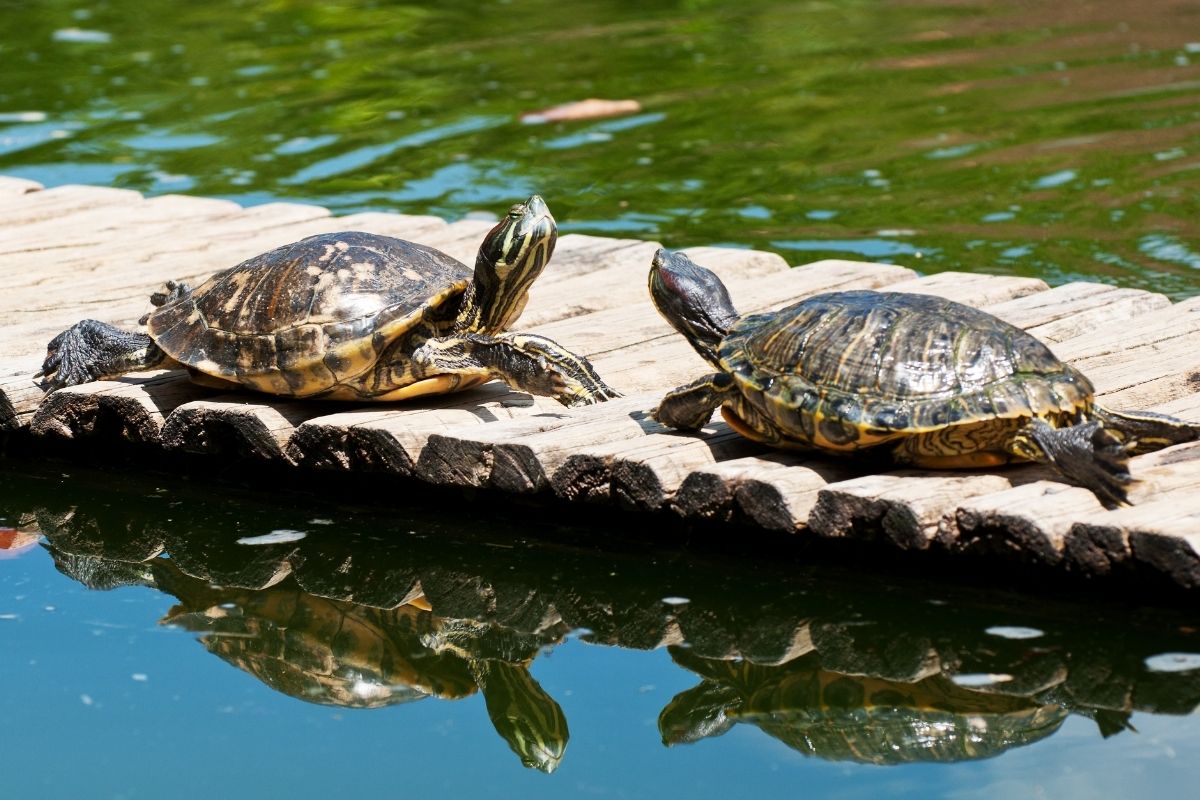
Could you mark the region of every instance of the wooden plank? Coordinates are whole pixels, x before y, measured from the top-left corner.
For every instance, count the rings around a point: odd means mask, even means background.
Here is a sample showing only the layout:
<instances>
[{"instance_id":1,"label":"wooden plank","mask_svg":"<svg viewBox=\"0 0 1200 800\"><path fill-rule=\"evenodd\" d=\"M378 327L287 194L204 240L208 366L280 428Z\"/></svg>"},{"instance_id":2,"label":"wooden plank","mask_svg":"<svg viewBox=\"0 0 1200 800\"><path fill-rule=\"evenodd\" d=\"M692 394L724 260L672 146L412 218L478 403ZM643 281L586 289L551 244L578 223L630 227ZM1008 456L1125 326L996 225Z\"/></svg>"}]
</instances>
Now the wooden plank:
<instances>
[{"instance_id":1,"label":"wooden plank","mask_svg":"<svg viewBox=\"0 0 1200 800\"><path fill-rule=\"evenodd\" d=\"M173 409L203 393L203 389L194 385L179 371L158 370L127 375L118 380L93 382L60 390L45 396L29 424L32 434L64 441L87 438L118 439L134 443L159 444L165 418Z\"/></svg>"},{"instance_id":2,"label":"wooden plank","mask_svg":"<svg viewBox=\"0 0 1200 800\"><path fill-rule=\"evenodd\" d=\"M0 195L0 230L8 230L46 219L59 218L81 210L104 206L137 205L144 201L138 191L81 185L64 185L39 191Z\"/></svg>"},{"instance_id":3,"label":"wooden plank","mask_svg":"<svg viewBox=\"0 0 1200 800\"><path fill-rule=\"evenodd\" d=\"M144 199L141 203L87 208L65 215L35 222L16 228L0 230L0 258L21 254L26 258L40 251L50 251L50 258L61 264L64 256L79 255L108 243L116 242L128 248L145 236L163 230L175 230L193 225L218 224L223 219L241 213L241 207L231 201L175 195Z\"/></svg>"},{"instance_id":4,"label":"wooden plank","mask_svg":"<svg viewBox=\"0 0 1200 800\"><path fill-rule=\"evenodd\" d=\"M1165 295L1139 290L1122 288L1104 284L1080 282L1066 284L1041 292L989 306L987 310L1002 319L1024 329L1044 342L1053 343L1080 336L1110 325L1115 321L1125 320L1170 307L1170 301Z\"/></svg>"},{"instance_id":5,"label":"wooden plank","mask_svg":"<svg viewBox=\"0 0 1200 800\"><path fill-rule=\"evenodd\" d=\"M324 469L348 469L391 472L410 476L430 436L451 430L543 415L556 416L566 409L554 400L512 391L497 381L483 386L458 394L423 399L408 407L391 404L381 407L359 408L311 419L303 423L288 443L288 457L297 464Z\"/></svg>"},{"instance_id":6,"label":"wooden plank","mask_svg":"<svg viewBox=\"0 0 1200 800\"><path fill-rule=\"evenodd\" d=\"M933 295L979 307L989 306L1046 290L1048 285L1039 279L948 271L887 286L888 291L920 293Z\"/></svg>"},{"instance_id":7,"label":"wooden plank","mask_svg":"<svg viewBox=\"0 0 1200 800\"><path fill-rule=\"evenodd\" d=\"M833 484L818 491L813 508L807 518L808 528L822 537L869 539L882 535L902 549L924 549L955 524L948 516L964 498L997 492L1011 487L1014 476L1013 470L1004 475L963 472L932 473L927 471L903 470L880 474L873 474Z\"/></svg>"},{"instance_id":8,"label":"wooden plank","mask_svg":"<svg viewBox=\"0 0 1200 800\"><path fill-rule=\"evenodd\" d=\"M10 359L0 363L0 432L18 430L27 427L44 396L44 392L34 381L32 377L39 367L42 359L39 357Z\"/></svg>"},{"instance_id":9,"label":"wooden plank","mask_svg":"<svg viewBox=\"0 0 1200 800\"><path fill-rule=\"evenodd\" d=\"M15 177L5 176L0 176L0 195L23 195L32 192L43 190L43 185L35 181Z\"/></svg>"},{"instance_id":10,"label":"wooden plank","mask_svg":"<svg viewBox=\"0 0 1200 800\"><path fill-rule=\"evenodd\" d=\"M625 509L652 512L668 509L684 480L701 465L711 465L725 459L764 454L768 448L743 438L722 421L712 422L699 431L683 434L644 417L640 420L642 433L636 436L592 443L582 451L569 455L552 475L551 486L557 496L568 500L611 501Z\"/></svg>"},{"instance_id":11,"label":"wooden plank","mask_svg":"<svg viewBox=\"0 0 1200 800\"><path fill-rule=\"evenodd\" d=\"M746 520L765 529L792 533L806 525L819 491L831 483L850 479L863 473L868 467L863 462L853 459L832 459L785 451L776 451L765 454L731 459L693 469L684 479L671 501L672 511L686 518L721 520Z\"/></svg>"},{"instance_id":12,"label":"wooden plank","mask_svg":"<svg viewBox=\"0 0 1200 800\"><path fill-rule=\"evenodd\" d=\"M264 400L261 395L226 394L188 402L175 408L162 426L161 442L164 449L203 454L227 454L259 460L292 463L285 446L298 425L310 419L330 412L331 404L307 401Z\"/></svg>"},{"instance_id":13,"label":"wooden plank","mask_svg":"<svg viewBox=\"0 0 1200 800\"><path fill-rule=\"evenodd\" d=\"M1200 486L1200 444L1190 443L1133 458L1130 466L1138 480L1130 489L1131 507L1080 515L1074 518L1065 533L1063 546L1068 563L1075 569L1088 575L1106 575L1115 569L1126 570L1132 566L1134 559L1133 539L1136 534L1148 542L1147 552L1161 553L1164 547L1153 544L1177 538L1177 545L1184 545L1184 553L1189 547L1187 534L1200 532L1195 517Z\"/></svg>"},{"instance_id":14,"label":"wooden plank","mask_svg":"<svg viewBox=\"0 0 1200 800\"><path fill-rule=\"evenodd\" d=\"M607 443L619 438L642 437L647 425L656 425L644 418L650 396L622 397L597 405L542 414L524 419L474 426L468 429L452 429L427 436L414 466L414 473L428 482L444 485L490 487L521 494L547 490L555 472L565 459L580 452L590 443Z\"/></svg>"}]
</instances>

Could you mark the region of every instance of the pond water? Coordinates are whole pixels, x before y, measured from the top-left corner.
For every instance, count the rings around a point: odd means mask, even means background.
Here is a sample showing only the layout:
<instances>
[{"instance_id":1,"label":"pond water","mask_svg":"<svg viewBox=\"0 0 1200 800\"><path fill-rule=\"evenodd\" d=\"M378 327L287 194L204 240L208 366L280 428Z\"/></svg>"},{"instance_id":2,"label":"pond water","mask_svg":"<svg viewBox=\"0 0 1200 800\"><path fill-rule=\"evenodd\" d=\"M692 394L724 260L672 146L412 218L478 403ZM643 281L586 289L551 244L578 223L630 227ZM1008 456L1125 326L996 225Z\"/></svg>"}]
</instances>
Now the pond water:
<instances>
[{"instance_id":1,"label":"pond water","mask_svg":"<svg viewBox=\"0 0 1200 800\"><path fill-rule=\"evenodd\" d=\"M451 510L396 495L392 507L325 503L319 490L300 494L8 459L0 462L0 712L5 732L1 797L295 797L415 795L497 797L1191 797L1200 776L1200 619L1119 598L1031 601L1003 591L811 564L792 551L735 554L702 541L647 546L629 531L453 501ZM496 212L536 191L548 198L563 231L656 239L671 247L716 243L776 250L794 264L830 257L897 262L927 272L950 269L1117 283L1184 297L1200 294L1200 6L1181 2L710 1L320 2L48 0L0 5L0 172L54 185L78 182L230 198L247 205L286 199L350 211L379 209L453 217ZM602 120L526 125L521 114L589 97L638 100L641 112Z\"/></svg>"},{"instance_id":2,"label":"pond water","mask_svg":"<svg viewBox=\"0 0 1200 800\"><path fill-rule=\"evenodd\" d=\"M253 491L160 475L123 476L116 488L111 473L9 461L0 472L0 554L0 718L6 723L4 796L125 798L391 796L705 798L752 797L1190 797L1200 759L1200 645L1193 615L1099 600L1026 602L999 589L895 580L764 553L717 556L709 547L675 543L652 547L614 529L581 531L553 518L506 509L460 521L396 498L396 509L324 503L315 492ZM589 544L605 536L603 554Z\"/></svg>"},{"instance_id":3,"label":"pond water","mask_svg":"<svg viewBox=\"0 0 1200 800\"><path fill-rule=\"evenodd\" d=\"M524 0L449 0L437 3L212 0L187 4L162 0L47 0L4 4L0 23L0 172L53 184L83 182L224 197L248 204L283 198L320 204L342 211L387 209L457 218L473 211L498 212L536 190L549 200L564 231L658 239L669 247L721 243L777 250L795 264L831 257L894 261L925 271L952 269L1033 275L1054 283L1087 278L1189 296L1200 289L1200 8L1177 0L1066 0L1062 2L878 0L682 0L671 2ZM600 121L523 125L521 114L588 97L638 100L641 113Z\"/></svg>"}]
</instances>

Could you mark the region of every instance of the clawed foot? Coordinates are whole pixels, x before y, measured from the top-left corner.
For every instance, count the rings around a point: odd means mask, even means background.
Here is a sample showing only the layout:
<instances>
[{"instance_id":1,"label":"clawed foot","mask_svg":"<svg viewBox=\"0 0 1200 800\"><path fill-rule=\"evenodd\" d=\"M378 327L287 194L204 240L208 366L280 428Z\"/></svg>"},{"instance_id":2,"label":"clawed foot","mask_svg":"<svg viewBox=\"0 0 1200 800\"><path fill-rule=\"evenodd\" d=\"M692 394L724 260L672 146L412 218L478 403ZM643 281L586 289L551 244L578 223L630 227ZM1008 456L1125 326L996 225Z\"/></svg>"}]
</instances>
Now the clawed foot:
<instances>
[{"instance_id":1,"label":"clawed foot","mask_svg":"<svg viewBox=\"0 0 1200 800\"><path fill-rule=\"evenodd\" d=\"M1042 420L1035 420L1029 430L1030 436L1045 457L1033 459L1049 461L1072 482L1089 489L1108 507L1128 505L1127 488L1134 480L1128 470L1127 462L1132 442L1122 440L1105 429L1098 420L1057 430Z\"/></svg>"},{"instance_id":2,"label":"clawed foot","mask_svg":"<svg viewBox=\"0 0 1200 800\"><path fill-rule=\"evenodd\" d=\"M39 371L33 376L35 380L42 378L39 384L45 391L49 392L69 386L90 382L98 377L90 355L95 350L90 333L92 329L87 323L102 324L92 320L86 320L54 337L47 346L47 354Z\"/></svg>"}]
</instances>

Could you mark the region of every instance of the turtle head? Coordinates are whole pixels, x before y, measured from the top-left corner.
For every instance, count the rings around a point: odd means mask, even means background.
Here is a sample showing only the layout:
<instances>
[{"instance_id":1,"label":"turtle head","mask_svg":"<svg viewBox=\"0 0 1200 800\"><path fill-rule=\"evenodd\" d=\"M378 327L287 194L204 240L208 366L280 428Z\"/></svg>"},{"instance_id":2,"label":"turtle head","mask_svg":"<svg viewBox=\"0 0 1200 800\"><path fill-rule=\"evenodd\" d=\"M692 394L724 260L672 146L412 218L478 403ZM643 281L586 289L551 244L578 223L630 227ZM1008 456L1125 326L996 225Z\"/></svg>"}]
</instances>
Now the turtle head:
<instances>
[{"instance_id":1,"label":"turtle head","mask_svg":"<svg viewBox=\"0 0 1200 800\"><path fill-rule=\"evenodd\" d=\"M529 288L551 258L557 238L556 223L543 199L535 194L523 203L513 205L507 214L485 237L478 252L473 282L464 299L459 329L484 333L497 333L508 327L519 315L524 306Z\"/></svg>"},{"instance_id":2,"label":"turtle head","mask_svg":"<svg viewBox=\"0 0 1200 800\"><path fill-rule=\"evenodd\" d=\"M654 254L649 275L649 289L652 300L660 313L693 347L708 363L718 366L717 347L739 316L724 285L714 272L694 263L682 253L660 249Z\"/></svg>"}]
</instances>

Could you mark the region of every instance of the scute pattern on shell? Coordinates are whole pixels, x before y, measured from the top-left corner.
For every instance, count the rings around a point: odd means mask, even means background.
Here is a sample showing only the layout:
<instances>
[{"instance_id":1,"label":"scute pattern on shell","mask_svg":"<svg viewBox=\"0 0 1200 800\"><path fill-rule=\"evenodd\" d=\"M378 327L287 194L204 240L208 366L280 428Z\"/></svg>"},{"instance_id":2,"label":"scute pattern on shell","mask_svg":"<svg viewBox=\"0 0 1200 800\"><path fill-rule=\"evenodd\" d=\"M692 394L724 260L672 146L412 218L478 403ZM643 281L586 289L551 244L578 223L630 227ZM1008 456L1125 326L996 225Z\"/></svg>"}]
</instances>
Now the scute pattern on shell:
<instances>
[{"instance_id":1,"label":"scute pattern on shell","mask_svg":"<svg viewBox=\"0 0 1200 800\"><path fill-rule=\"evenodd\" d=\"M856 439L863 432L923 431L966 422L1072 412L1089 405L1094 388L1080 372L1058 360L1046 346L1027 333L984 312L943 298L914 294L851 291L819 295L777 312L747 316L736 323L719 348L722 365L736 378L748 400L787 429L807 431L826 420L822 438L834 443Z\"/></svg>"},{"instance_id":2,"label":"scute pattern on shell","mask_svg":"<svg viewBox=\"0 0 1200 800\"><path fill-rule=\"evenodd\" d=\"M319 392L367 368L383 346L421 320L428 310L439 307L463 293L472 275L469 267L434 249L391 237L357 232L320 234L271 250L213 276L190 295L158 309L147 320L147 330L161 348L184 365L212 375L233 379L264 391L301 395Z\"/></svg>"}]
</instances>

